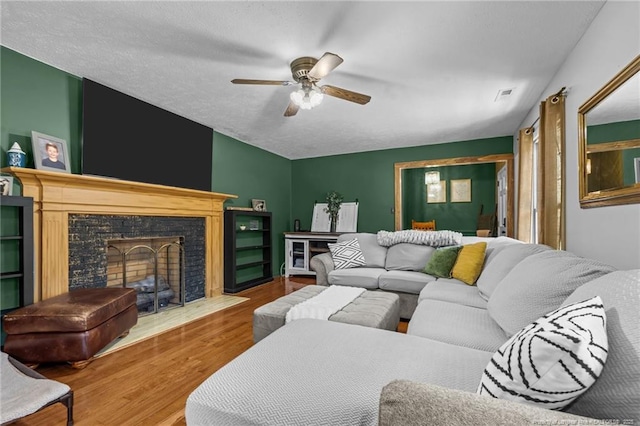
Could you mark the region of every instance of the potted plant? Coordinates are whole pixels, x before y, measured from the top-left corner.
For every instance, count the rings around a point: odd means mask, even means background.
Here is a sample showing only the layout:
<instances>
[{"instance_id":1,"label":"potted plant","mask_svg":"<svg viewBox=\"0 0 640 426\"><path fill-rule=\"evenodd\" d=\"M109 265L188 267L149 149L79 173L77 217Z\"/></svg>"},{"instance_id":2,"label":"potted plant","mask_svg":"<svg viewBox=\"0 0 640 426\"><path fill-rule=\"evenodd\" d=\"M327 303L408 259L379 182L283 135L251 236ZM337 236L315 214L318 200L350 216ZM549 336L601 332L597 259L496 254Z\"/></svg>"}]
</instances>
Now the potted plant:
<instances>
[{"instance_id":1,"label":"potted plant","mask_svg":"<svg viewBox=\"0 0 640 426\"><path fill-rule=\"evenodd\" d=\"M336 232L337 223L338 219L338 214L342 204L343 200L343 195L335 191L331 191L327 193L326 202L327 200L327 206L324 210L329 214L330 220L330 232Z\"/></svg>"}]
</instances>

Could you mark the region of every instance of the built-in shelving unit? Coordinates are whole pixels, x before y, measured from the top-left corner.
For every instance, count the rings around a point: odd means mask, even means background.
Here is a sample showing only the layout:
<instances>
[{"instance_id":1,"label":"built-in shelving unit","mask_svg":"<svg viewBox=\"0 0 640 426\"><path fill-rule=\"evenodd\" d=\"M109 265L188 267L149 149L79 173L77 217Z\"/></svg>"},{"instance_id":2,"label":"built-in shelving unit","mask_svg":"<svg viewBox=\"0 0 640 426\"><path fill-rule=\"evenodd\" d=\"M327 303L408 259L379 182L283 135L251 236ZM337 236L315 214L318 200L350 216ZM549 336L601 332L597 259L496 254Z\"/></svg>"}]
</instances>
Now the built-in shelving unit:
<instances>
[{"instance_id":1,"label":"built-in shelving unit","mask_svg":"<svg viewBox=\"0 0 640 426\"><path fill-rule=\"evenodd\" d=\"M0 244L1 250L0 291L2 303L1 310L2 315L16 308L32 304L34 300L34 275L33 198L16 196L0 196L1 221L0 232Z\"/></svg>"},{"instance_id":2,"label":"built-in shelving unit","mask_svg":"<svg viewBox=\"0 0 640 426\"><path fill-rule=\"evenodd\" d=\"M273 280L272 263L272 239L271 212L228 210L224 212L224 293L234 293Z\"/></svg>"}]
</instances>

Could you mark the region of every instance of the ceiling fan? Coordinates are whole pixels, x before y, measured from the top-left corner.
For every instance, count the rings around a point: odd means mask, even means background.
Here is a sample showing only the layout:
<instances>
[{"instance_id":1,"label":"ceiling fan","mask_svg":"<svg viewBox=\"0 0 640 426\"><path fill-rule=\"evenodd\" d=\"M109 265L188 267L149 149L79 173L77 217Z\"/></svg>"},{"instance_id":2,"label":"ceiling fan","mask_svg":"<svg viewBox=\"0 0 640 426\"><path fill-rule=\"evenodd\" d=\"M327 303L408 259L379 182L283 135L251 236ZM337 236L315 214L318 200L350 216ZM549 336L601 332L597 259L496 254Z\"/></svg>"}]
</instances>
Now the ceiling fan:
<instances>
[{"instance_id":1,"label":"ceiling fan","mask_svg":"<svg viewBox=\"0 0 640 426\"><path fill-rule=\"evenodd\" d=\"M342 58L327 51L320 59L309 57L300 57L291 62L290 67L294 81L263 80L245 79L235 79L230 82L237 84L272 85L290 86L299 84L300 88L290 94L290 102L284 114L285 117L293 116L301 109L310 109L320 104L324 95L328 95L363 105L369 102L372 97L330 85L317 86L318 82L344 61Z\"/></svg>"}]
</instances>

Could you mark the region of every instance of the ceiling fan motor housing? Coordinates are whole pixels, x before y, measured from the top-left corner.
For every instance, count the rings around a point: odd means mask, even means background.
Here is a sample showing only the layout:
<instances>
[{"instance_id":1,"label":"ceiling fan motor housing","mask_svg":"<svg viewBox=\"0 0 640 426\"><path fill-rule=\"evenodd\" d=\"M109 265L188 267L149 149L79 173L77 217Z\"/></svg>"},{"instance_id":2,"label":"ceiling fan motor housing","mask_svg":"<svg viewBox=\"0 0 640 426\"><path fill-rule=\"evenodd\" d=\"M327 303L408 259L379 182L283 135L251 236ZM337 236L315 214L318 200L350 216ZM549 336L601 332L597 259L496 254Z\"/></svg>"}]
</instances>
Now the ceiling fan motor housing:
<instances>
[{"instance_id":1,"label":"ceiling fan motor housing","mask_svg":"<svg viewBox=\"0 0 640 426\"><path fill-rule=\"evenodd\" d=\"M293 78L296 82L300 82L302 80L307 80L307 75L308 73L318 61L316 58L310 57L300 57L291 62L290 66L291 68Z\"/></svg>"}]
</instances>

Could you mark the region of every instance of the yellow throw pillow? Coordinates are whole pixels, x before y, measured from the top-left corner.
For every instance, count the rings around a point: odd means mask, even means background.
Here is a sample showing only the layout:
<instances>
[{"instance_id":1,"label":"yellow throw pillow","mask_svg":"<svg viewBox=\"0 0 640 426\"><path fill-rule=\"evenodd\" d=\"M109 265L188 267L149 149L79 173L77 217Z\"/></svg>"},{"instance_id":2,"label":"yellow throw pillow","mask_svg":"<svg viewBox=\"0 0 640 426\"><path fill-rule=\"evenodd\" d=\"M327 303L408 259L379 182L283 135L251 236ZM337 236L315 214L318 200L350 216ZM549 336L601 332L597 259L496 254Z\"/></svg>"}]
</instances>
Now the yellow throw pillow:
<instances>
[{"instance_id":1,"label":"yellow throw pillow","mask_svg":"<svg viewBox=\"0 0 640 426\"><path fill-rule=\"evenodd\" d=\"M451 272L451 277L459 280L469 285L474 285L481 272L483 266L487 244L486 241L462 246L462 249L460 250L455 263Z\"/></svg>"}]
</instances>

